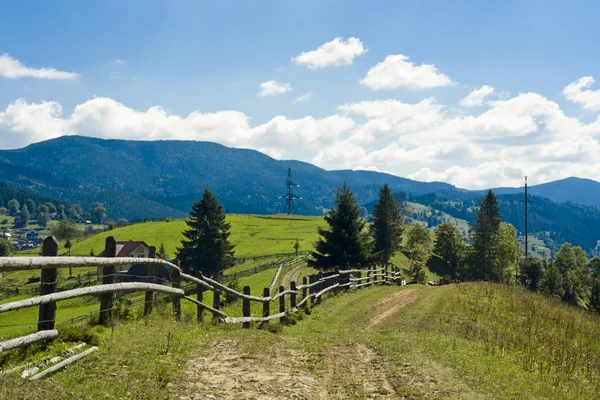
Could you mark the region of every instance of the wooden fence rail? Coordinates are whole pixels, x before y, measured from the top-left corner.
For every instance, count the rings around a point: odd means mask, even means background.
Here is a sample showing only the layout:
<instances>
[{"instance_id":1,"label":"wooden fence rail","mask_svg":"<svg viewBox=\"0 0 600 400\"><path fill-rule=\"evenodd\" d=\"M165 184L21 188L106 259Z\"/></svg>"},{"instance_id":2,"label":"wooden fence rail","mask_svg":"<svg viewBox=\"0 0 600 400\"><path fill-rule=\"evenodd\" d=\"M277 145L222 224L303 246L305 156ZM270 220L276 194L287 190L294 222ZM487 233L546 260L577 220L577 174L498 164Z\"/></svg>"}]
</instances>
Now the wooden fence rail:
<instances>
[{"instance_id":1,"label":"wooden fence rail","mask_svg":"<svg viewBox=\"0 0 600 400\"><path fill-rule=\"evenodd\" d=\"M55 239L50 237L44 240L43 257L0 257L0 271L30 270L41 269L40 296L0 305L0 313L36 306L40 307L38 329L37 333L0 343L0 352L36 342L55 338L58 332L54 329L56 317L56 302L83 296L100 295L101 301L99 314L101 323L105 323L112 318L113 299L116 293L127 292L145 292L144 316L151 313L153 293L161 293L172 297L173 312L176 320L181 320L180 298L197 305L197 322L204 322L203 311L212 313L214 323L241 323L244 328L250 328L252 322L266 323L277 318L284 321L291 315L306 306L307 301L317 305L325 294L342 289L359 288L376 284L387 284L400 283L400 274L398 269L378 268L337 270L336 272L327 274L320 273L303 278L303 285L297 285L295 281L290 282L290 288L280 286L277 294L271 295L282 269L306 259L306 254L280 265L269 287L264 289L261 297L252 295L250 287L246 285L242 293L200 273L194 276L182 272L177 260L171 262L155 258L132 258L114 257L116 240L111 236L106 239L106 257L57 257L57 244ZM94 286L56 292L56 268L94 266L103 268L103 284ZM141 278L149 282L129 282L115 283L110 278L116 276L115 267L133 264L148 264L149 278ZM220 297L223 292L242 300L242 317L232 317L220 310ZM155 277L155 266L167 267L171 278L171 287L158 283ZM251 316L251 309L250 305L251 301L263 303L262 316ZM213 292L213 305L203 303L203 293L206 289ZM197 299L188 296L190 287L186 285L186 291L180 287L182 281L191 283L192 291L196 291ZM276 302L278 313L271 315L271 302ZM289 300L290 308L286 309L286 295Z\"/></svg>"}]
</instances>

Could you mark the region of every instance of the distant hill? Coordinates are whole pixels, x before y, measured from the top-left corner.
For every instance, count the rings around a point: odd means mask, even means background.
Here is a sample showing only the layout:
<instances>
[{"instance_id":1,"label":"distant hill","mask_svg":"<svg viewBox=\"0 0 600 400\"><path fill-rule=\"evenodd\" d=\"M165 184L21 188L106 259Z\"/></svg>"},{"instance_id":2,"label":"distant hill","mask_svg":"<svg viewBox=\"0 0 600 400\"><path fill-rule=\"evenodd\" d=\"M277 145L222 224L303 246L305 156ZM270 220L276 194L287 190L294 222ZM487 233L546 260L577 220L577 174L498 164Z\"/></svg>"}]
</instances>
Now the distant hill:
<instances>
[{"instance_id":1,"label":"distant hill","mask_svg":"<svg viewBox=\"0 0 600 400\"><path fill-rule=\"evenodd\" d=\"M444 218L452 218L464 228L473 210L469 205L476 205L484 191L468 191L443 182L421 182L380 172L344 170L328 171L304 162L289 160L276 160L255 150L231 148L210 142L186 141L141 141L107 140L78 136L66 136L30 145L21 149L0 151L0 180L34 194L66 203L80 203L85 209L93 201L103 202L111 219L123 217L129 220L166 217L184 217L205 187L210 187L228 212L271 214L283 212L288 167L292 169L294 181L300 185L294 192L303 199L296 201L297 214L318 215L333 205L334 191L345 181L350 185L361 204L369 204L377 199L380 186L387 182L395 193L406 193L411 202L425 205L436 211L414 216L433 225ZM550 232L557 244L564 239L589 249L595 246L600 234L592 225L598 221L599 209L590 206L600 206L600 183L592 180L570 178L532 187L530 191L532 196L530 232ZM497 188L496 193L508 196L502 206L505 219L522 231L523 188Z\"/></svg>"},{"instance_id":2,"label":"distant hill","mask_svg":"<svg viewBox=\"0 0 600 400\"><path fill-rule=\"evenodd\" d=\"M600 207L600 182L589 179L571 177L564 179L537 185L529 186L528 189L529 194L548 198L557 202L570 202ZM502 187L493 189L497 194L509 194L524 193L524 187L516 188L506 188Z\"/></svg>"},{"instance_id":3,"label":"distant hill","mask_svg":"<svg viewBox=\"0 0 600 400\"><path fill-rule=\"evenodd\" d=\"M296 161L279 161L254 150L229 148L215 143L191 141L141 141L105 140L79 136L67 136L30 145L22 149L0 151L0 178L15 185L65 201L85 205L92 201L105 201L110 218L123 217L133 219L143 217L184 216L206 186L211 188L230 212L245 213L275 213L284 211L284 204L280 196L285 194L287 169L292 168L295 181L302 186L295 191L304 199L296 204L297 213L315 215L332 205L334 190L346 180L362 202L375 200L380 185L387 181L395 191L418 193L442 193L461 192L453 186L445 183L426 183L376 172L362 171L327 171L307 163Z\"/></svg>"}]
</instances>

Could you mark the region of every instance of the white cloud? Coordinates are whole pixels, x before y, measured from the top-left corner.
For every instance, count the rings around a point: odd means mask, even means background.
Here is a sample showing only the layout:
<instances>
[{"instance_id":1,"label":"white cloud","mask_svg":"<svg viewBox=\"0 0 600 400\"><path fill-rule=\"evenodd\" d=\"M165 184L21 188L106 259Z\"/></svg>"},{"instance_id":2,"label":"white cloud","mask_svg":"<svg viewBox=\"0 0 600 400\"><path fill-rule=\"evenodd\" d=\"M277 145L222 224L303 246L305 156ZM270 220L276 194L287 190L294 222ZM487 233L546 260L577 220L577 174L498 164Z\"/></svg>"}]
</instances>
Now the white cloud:
<instances>
[{"instance_id":1,"label":"white cloud","mask_svg":"<svg viewBox=\"0 0 600 400\"><path fill-rule=\"evenodd\" d=\"M287 83L282 83L275 80L269 80L271 81L262 82L259 86L260 90L257 95L261 97L277 95L283 94L292 91L291 84Z\"/></svg>"},{"instance_id":2,"label":"white cloud","mask_svg":"<svg viewBox=\"0 0 600 400\"><path fill-rule=\"evenodd\" d=\"M128 61L124 59L119 59L115 60L115 63L119 65L129 64L128 63Z\"/></svg>"},{"instance_id":3,"label":"white cloud","mask_svg":"<svg viewBox=\"0 0 600 400\"><path fill-rule=\"evenodd\" d=\"M481 188L521 184L523 174L529 176L532 184L574 175L594 179L600 176L600 118L589 123L566 115L557 103L537 93L522 93L514 97L487 102L488 107L482 111L455 110L430 97L410 104L396 99L352 102L340 105L334 114L319 118L312 116L294 118L278 115L263 123L252 125L249 115L233 110L206 112L197 111L184 115L178 115L158 106L139 111L109 98L97 97L77 105L71 113L65 113L58 102L44 101L33 104L19 99L0 112L0 148L14 148L63 135L78 134L97 137L141 140L176 139L215 141L228 146L257 149L275 158L297 159L312 162L323 168L375 169L422 180L442 180L465 188Z\"/></svg>"},{"instance_id":4,"label":"white cloud","mask_svg":"<svg viewBox=\"0 0 600 400\"><path fill-rule=\"evenodd\" d=\"M298 64L305 65L311 69L323 68L329 66L334 66L351 65L356 57L364 54L368 51L364 46L360 39L354 37L350 37L345 42L342 37L338 37L333 40L322 45L314 51L303 52L291 60Z\"/></svg>"},{"instance_id":5,"label":"white cloud","mask_svg":"<svg viewBox=\"0 0 600 400\"><path fill-rule=\"evenodd\" d=\"M309 101L312 97L312 93L310 92L308 92L304 94L295 98L293 101L294 104L301 102L305 102Z\"/></svg>"},{"instance_id":6,"label":"white cloud","mask_svg":"<svg viewBox=\"0 0 600 400\"><path fill-rule=\"evenodd\" d=\"M66 72L57 70L54 68L41 68L37 69L25 66L18 60L5 53L6 54L0 55L0 76L9 79L15 79L28 77L33 78L44 79L67 80L74 80L78 78L79 74L72 72Z\"/></svg>"},{"instance_id":7,"label":"white cloud","mask_svg":"<svg viewBox=\"0 0 600 400\"><path fill-rule=\"evenodd\" d=\"M584 109L596 111L600 110L600 90L590 90L589 87L596 81L590 76L585 76L570 84L564 88L563 93L570 101L582 104Z\"/></svg>"},{"instance_id":8,"label":"white cloud","mask_svg":"<svg viewBox=\"0 0 600 400\"><path fill-rule=\"evenodd\" d=\"M468 107L481 106L486 98L490 96L490 95L494 93L494 88L487 85L485 85L480 88L474 90L461 100L460 105L464 107Z\"/></svg>"},{"instance_id":9,"label":"white cloud","mask_svg":"<svg viewBox=\"0 0 600 400\"><path fill-rule=\"evenodd\" d=\"M456 84L448 76L442 73L432 64L425 64L417 65L409 60L408 56L400 54L387 56L384 61L377 64L369 70L364 78L359 82L374 90L385 89L395 89L403 87L413 90L428 89L438 87L452 86Z\"/></svg>"}]
</instances>

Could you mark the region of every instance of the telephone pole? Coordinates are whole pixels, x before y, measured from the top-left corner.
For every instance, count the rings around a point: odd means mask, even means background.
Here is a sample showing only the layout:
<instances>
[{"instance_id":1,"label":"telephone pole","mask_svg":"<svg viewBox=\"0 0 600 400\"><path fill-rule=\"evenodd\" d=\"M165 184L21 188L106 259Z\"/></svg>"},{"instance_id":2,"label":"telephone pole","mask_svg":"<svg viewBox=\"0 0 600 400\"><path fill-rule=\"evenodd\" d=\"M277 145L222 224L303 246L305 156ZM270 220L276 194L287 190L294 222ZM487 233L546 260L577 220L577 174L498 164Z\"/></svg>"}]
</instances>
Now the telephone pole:
<instances>
[{"instance_id":1,"label":"telephone pole","mask_svg":"<svg viewBox=\"0 0 600 400\"><path fill-rule=\"evenodd\" d=\"M527 260L528 254L528 191L527 180L527 176L525 176L525 188L524 186L525 192L525 256Z\"/></svg>"}]
</instances>

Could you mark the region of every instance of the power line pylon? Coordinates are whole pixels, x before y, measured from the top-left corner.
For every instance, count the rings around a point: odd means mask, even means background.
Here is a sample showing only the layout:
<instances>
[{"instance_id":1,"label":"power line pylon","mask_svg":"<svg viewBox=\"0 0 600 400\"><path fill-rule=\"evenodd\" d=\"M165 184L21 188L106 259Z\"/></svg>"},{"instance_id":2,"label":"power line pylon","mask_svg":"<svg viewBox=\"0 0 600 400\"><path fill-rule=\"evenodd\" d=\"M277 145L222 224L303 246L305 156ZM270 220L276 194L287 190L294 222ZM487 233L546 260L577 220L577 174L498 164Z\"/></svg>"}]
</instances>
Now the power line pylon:
<instances>
[{"instance_id":1,"label":"power line pylon","mask_svg":"<svg viewBox=\"0 0 600 400\"><path fill-rule=\"evenodd\" d=\"M303 199L300 197L295 195L293 192L294 187L298 187L301 186L295 183L292 178L291 168L288 168L287 183L287 194L284 196L280 196L279 198L286 198L285 213L289 215L295 214L295 207L294 200Z\"/></svg>"}]
</instances>

